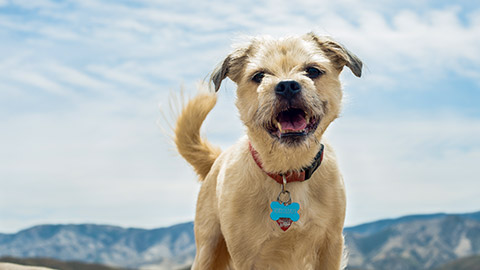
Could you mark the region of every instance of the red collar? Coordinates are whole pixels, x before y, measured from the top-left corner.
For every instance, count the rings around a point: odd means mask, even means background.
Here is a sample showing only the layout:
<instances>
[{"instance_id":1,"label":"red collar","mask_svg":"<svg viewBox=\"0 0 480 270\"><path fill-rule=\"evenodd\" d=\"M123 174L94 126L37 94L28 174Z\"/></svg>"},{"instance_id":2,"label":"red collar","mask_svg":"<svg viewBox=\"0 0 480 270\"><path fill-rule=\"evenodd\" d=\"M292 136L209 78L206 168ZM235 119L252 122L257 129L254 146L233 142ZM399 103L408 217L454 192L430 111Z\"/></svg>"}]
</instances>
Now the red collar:
<instances>
[{"instance_id":1,"label":"red collar","mask_svg":"<svg viewBox=\"0 0 480 270\"><path fill-rule=\"evenodd\" d=\"M320 150L315 157L311 165L303 169L299 172L289 172L285 175L286 177L287 183L294 182L302 182L308 180L320 165L323 159L324 147L322 143ZM271 173L264 171L260 160L258 156L258 152L254 148L249 141L249 148L253 158L258 167L274 180L280 184L283 184L283 178L282 174Z\"/></svg>"}]
</instances>

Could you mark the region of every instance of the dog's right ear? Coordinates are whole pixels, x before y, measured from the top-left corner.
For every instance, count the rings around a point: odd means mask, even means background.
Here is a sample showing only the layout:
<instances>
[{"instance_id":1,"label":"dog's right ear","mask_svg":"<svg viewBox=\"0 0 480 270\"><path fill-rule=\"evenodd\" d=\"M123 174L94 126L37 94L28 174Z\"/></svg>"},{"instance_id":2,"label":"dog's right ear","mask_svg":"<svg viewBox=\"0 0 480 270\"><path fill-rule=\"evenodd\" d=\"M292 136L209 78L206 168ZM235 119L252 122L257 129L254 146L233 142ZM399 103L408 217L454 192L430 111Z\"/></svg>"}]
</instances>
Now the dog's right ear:
<instances>
[{"instance_id":1,"label":"dog's right ear","mask_svg":"<svg viewBox=\"0 0 480 270\"><path fill-rule=\"evenodd\" d=\"M233 81L237 83L240 79L246 63L247 55L250 50L251 44L247 46L243 46L236 49L224 59L222 63L217 66L212 73L210 80L214 85L215 93L219 90L222 81L227 77L228 77Z\"/></svg>"},{"instance_id":2,"label":"dog's right ear","mask_svg":"<svg viewBox=\"0 0 480 270\"><path fill-rule=\"evenodd\" d=\"M231 57L228 55L221 64L220 66L220 64L216 67L212 73L210 80L213 82L215 91L216 93L219 89L222 81L226 78L230 68Z\"/></svg>"}]
</instances>

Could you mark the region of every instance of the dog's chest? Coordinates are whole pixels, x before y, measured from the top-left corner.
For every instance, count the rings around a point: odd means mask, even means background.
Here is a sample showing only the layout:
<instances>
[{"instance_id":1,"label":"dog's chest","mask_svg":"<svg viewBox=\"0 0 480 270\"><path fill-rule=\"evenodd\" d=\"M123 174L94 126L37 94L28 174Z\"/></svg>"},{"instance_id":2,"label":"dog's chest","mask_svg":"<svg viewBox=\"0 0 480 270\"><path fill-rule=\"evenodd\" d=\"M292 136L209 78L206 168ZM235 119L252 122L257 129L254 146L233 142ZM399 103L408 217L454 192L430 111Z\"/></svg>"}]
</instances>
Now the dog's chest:
<instances>
[{"instance_id":1,"label":"dog's chest","mask_svg":"<svg viewBox=\"0 0 480 270\"><path fill-rule=\"evenodd\" d=\"M276 234L264 241L255 260L255 269L313 269L318 256L319 244L323 242L323 233L321 234L313 229L310 233L305 229L310 226L296 224L297 227L282 234Z\"/></svg>"},{"instance_id":2,"label":"dog's chest","mask_svg":"<svg viewBox=\"0 0 480 270\"><path fill-rule=\"evenodd\" d=\"M292 200L300 203L300 208L299 212L300 218L290 226L289 230L283 231L278 224L269 217L263 220L263 225L260 225L256 228L263 227L256 231L257 239L262 241L260 251L255 260L255 269L314 269L315 264L318 259L318 250L325 240L326 223L319 214L320 209L316 203L305 199L297 198L293 195ZM269 211L262 213L269 215Z\"/></svg>"},{"instance_id":3,"label":"dog's chest","mask_svg":"<svg viewBox=\"0 0 480 270\"><path fill-rule=\"evenodd\" d=\"M308 182L300 182L288 183L283 190L288 192L292 201L287 204L286 208L296 205L295 209L290 211L292 215L282 216L275 215L272 205L277 202L283 206L282 200L279 201L279 196L282 191L282 185L262 173L258 174L253 174L249 177L245 177L246 175L228 173L227 170L221 170L218 176L217 191L219 212L228 212L229 221L232 218L240 220L239 223L248 222L247 227L249 228L254 227L265 235L278 234L278 236L282 236L291 231L299 231L308 230L307 225L314 225L321 222L320 218L325 209L322 209L321 200L312 195L311 187ZM287 231L282 230L277 221L279 217L287 217L295 220L288 229Z\"/></svg>"},{"instance_id":4,"label":"dog's chest","mask_svg":"<svg viewBox=\"0 0 480 270\"><path fill-rule=\"evenodd\" d=\"M272 211L271 203L276 201L279 194L282 190L282 185L276 182L260 170L255 170L248 166L237 166L227 163L219 170L216 186L217 208L223 234L228 246L242 246L241 250L251 250L255 263L255 269L312 269L318 253L319 245L323 244L328 215L328 208L321 196L322 192L313 190L313 179L303 182L288 183L284 188L290 192L292 201L299 204L298 213L299 217L286 231L282 230L276 221L271 218ZM236 252L235 248L230 252Z\"/></svg>"}]
</instances>

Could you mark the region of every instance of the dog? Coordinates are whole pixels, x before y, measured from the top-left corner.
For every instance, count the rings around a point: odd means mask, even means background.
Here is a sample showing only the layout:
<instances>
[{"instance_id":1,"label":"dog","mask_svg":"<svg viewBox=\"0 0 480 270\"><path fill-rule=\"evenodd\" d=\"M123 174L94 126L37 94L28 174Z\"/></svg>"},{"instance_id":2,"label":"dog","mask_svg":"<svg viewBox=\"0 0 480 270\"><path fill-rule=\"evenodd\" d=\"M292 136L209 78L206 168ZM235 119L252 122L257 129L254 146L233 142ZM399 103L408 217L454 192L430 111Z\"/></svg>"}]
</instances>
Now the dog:
<instances>
[{"instance_id":1,"label":"dog","mask_svg":"<svg viewBox=\"0 0 480 270\"><path fill-rule=\"evenodd\" d=\"M344 184L333 149L323 136L330 123L338 117L341 109L342 93L339 75L345 65L358 77L362 76L362 63L359 58L331 38L309 33L304 35L277 39L266 37L253 37L247 43L237 46L211 74L211 91L205 91L192 98L183 108L176 122L174 139L179 153L191 164L198 175L202 184L198 197L194 227L196 246L196 255L192 269L311 269L334 270L341 269L344 255L344 240L342 232L344 223L346 203ZM200 127L217 100L216 94L223 80L228 77L237 84L237 97L236 104L241 120L246 128L246 135L235 144L223 152L200 136Z\"/></svg>"}]
</instances>

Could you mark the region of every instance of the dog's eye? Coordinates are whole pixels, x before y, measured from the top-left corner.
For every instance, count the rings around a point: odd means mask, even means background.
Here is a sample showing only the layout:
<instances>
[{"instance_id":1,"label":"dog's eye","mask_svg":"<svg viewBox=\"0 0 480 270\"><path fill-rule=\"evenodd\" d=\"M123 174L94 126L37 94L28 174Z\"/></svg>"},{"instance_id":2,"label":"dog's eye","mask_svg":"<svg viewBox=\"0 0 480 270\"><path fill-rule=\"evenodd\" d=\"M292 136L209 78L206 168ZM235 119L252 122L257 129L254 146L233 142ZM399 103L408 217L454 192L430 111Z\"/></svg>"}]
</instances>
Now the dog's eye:
<instances>
[{"instance_id":1,"label":"dog's eye","mask_svg":"<svg viewBox=\"0 0 480 270\"><path fill-rule=\"evenodd\" d=\"M318 78L320 76L324 74L324 72L314 67L308 67L307 69L306 67L306 72L308 77L312 79Z\"/></svg>"},{"instance_id":2,"label":"dog's eye","mask_svg":"<svg viewBox=\"0 0 480 270\"><path fill-rule=\"evenodd\" d=\"M259 72L257 73L253 76L251 80L257 83L261 83L261 82L264 77L265 73L263 72Z\"/></svg>"}]
</instances>

